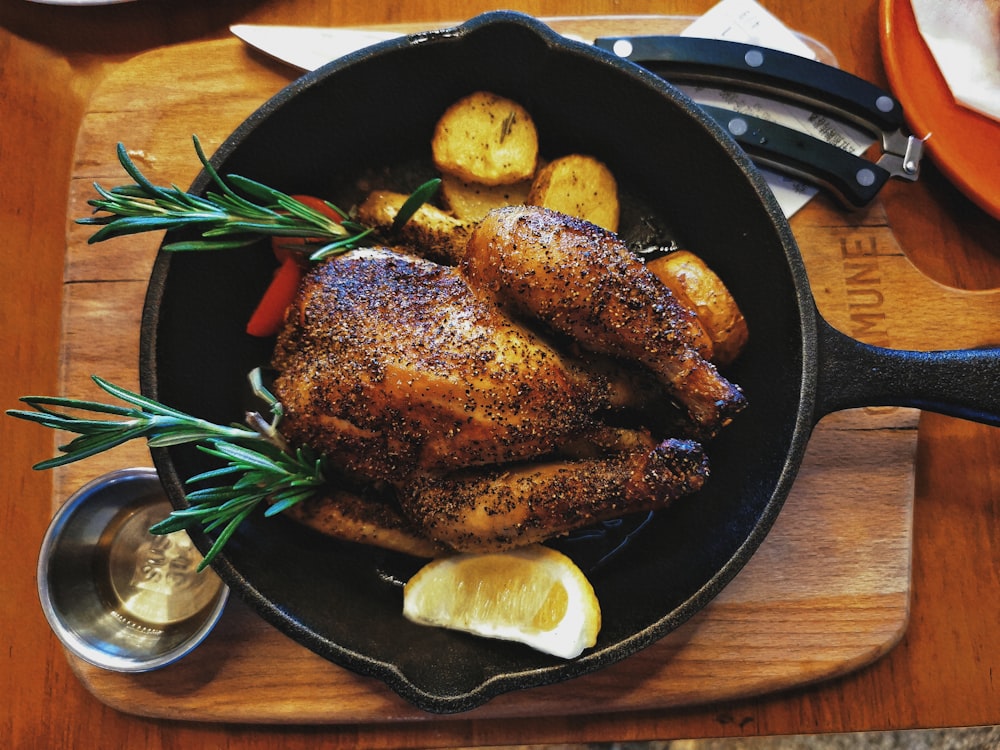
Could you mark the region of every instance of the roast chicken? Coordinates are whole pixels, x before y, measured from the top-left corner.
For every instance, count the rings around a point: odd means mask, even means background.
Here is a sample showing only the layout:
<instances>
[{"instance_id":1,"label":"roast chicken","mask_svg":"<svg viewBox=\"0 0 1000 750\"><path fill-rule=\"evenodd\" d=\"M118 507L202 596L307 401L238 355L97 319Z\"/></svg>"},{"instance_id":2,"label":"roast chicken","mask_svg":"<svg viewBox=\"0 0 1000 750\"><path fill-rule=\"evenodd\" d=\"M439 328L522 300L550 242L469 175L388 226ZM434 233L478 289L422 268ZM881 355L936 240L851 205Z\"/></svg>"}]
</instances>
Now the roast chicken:
<instances>
[{"instance_id":1,"label":"roast chicken","mask_svg":"<svg viewBox=\"0 0 1000 750\"><path fill-rule=\"evenodd\" d=\"M661 507L702 487L709 470L704 450L691 436L711 434L742 407L742 394L698 354L697 327L653 277L630 265L613 235L555 212L523 207L491 213L474 231L461 264L443 265L399 248L358 249L314 267L303 282L276 343L274 392L286 410L281 431L292 444L306 444L325 454L346 487L378 495L378 502L365 504L343 490L303 505L296 515L331 534L430 556L443 551L499 550L547 539L596 522ZM690 419L691 435L663 436L634 415L660 410L672 397Z\"/></svg>"}]
</instances>

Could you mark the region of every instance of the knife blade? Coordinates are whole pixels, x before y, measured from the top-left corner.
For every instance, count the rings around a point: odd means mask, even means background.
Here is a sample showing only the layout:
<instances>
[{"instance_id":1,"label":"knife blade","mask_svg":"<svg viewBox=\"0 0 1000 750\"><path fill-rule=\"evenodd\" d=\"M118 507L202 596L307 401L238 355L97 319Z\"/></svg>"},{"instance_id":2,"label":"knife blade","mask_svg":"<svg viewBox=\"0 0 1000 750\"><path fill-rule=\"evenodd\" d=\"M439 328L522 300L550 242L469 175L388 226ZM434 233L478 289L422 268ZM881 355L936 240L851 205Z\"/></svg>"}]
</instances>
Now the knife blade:
<instances>
[{"instance_id":1,"label":"knife blade","mask_svg":"<svg viewBox=\"0 0 1000 750\"><path fill-rule=\"evenodd\" d=\"M673 83L682 84L686 82L720 84L799 103L853 122L882 139L883 153L877 163L786 126L698 101L707 114L724 128L759 166L767 167L829 191L846 206L855 210L868 205L890 178L918 179L922 141L903 132L901 107L896 99L868 82L831 66L766 48L709 39L661 35L605 37L596 38L593 46L642 66ZM235 36L269 56L303 70L313 70L333 60L376 43L404 36L402 32L390 30L255 25L243 24L230 27ZM749 64L761 56L767 65Z\"/></svg>"},{"instance_id":2,"label":"knife blade","mask_svg":"<svg viewBox=\"0 0 1000 750\"><path fill-rule=\"evenodd\" d=\"M369 29L299 26L238 24L230 26L230 31L247 44L272 58L304 71L314 70L334 60L377 43L402 36L401 32Z\"/></svg>"}]
</instances>

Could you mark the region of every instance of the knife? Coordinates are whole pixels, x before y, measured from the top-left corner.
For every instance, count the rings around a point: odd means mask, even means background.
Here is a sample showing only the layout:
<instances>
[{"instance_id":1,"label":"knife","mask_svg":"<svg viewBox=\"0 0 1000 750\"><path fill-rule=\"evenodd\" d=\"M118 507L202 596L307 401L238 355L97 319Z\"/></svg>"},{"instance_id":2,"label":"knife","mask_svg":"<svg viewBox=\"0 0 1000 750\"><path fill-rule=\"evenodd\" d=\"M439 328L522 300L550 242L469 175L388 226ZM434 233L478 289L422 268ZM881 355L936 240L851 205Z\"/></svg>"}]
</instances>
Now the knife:
<instances>
[{"instance_id":1,"label":"knife","mask_svg":"<svg viewBox=\"0 0 1000 750\"><path fill-rule=\"evenodd\" d=\"M902 107L892 95L855 76L823 63L761 47L701 38L662 35L606 37L595 39L594 46L641 66L673 83L709 84L743 90L801 104L852 123L881 140L883 152L876 163L793 128L765 119L698 102L708 115L721 125L755 162L828 190L848 208L859 209L869 204L888 180L894 177L913 181L918 177L923 141L903 132ZM399 31L282 26L233 25L230 30L245 42L268 55L303 70L313 70L337 58L382 41L403 36Z\"/></svg>"},{"instance_id":2,"label":"knife","mask_svg":"<svg viewBox=\"0 0 1000 750\"><path fill-rule=\"evenodd\" d=\"M764 119L706 104L698 105L731 135L755 163L789 174L826 189L838 197L848 208L859 209L870 203L893 174L884 167L790 127L786 127Z\"/></svg>"},{"instance_id":3,"label":"knife","mask_svg":"<svg viewBox=\"0 0 1000 750\"><path fill-rule=\"evenodd\" d=\"M902 105L892 94L863 79L835 67L799 56L759 46L723 40L676 36L598 37L595 46L642 66L674 83L686 82L733 88L792 102L856 125L881 140L882 153L875 164L854 155L850 160L842 159L828 149L817 149L815 156L824 165L823 172L841 183L838 190L848 203L861 207L874 198L873 185L882 185L890 177L913 181L918 180L924 140L906 132ZM767 132L767 122L757 121L743 133L754 133L751 138L729 131L748 151L755 148L759 151L760 139L770 136L785 147L792 146L794 136L780 131ZM785 156L810 154L812 160L812 144L796 144ZM715 120L725 120L725 113L714 112Z\"/></svg>"},{"instance_id":4,"label":"knife","mask_svg":"<svg viewBox=\"0 0 1000 750\"><path fill-rule=\"evenodd\" d=\"M371 29L269 25L238 24L230 26L230 31L247 44L275 59L304 71L314 70L338 58L380 42L404 36L400 32Z\"/></svg>"}]
</instances>

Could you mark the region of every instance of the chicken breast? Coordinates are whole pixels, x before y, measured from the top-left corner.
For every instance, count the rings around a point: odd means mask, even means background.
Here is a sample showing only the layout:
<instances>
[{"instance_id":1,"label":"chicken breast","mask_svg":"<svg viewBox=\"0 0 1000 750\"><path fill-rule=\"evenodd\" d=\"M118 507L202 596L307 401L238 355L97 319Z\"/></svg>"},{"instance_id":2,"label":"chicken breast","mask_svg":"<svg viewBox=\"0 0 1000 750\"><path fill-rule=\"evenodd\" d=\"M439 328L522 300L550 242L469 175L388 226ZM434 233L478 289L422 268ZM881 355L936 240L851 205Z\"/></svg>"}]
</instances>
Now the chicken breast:
<instances>
[{"instance_id":1,"label":"chicken breast","mask_svg":"<svg viewBox=\"0 0 1000 750\"><path fill-rule=\"evenodd\" d=\"M551 453L562 443L580 438L600 426L594 415L609 408L615 397L612 383L604 374L591 372L506 315L488 299L478 294L456 269L386 249L357 250L315 267L304 281L275 347L274 365L280 372L273 387L286 412L281 431L294 443L304 443L325 454L337 467L368 480L397 481L415 471L434 472L523 460Z\"/></svg>"}]
</instances>

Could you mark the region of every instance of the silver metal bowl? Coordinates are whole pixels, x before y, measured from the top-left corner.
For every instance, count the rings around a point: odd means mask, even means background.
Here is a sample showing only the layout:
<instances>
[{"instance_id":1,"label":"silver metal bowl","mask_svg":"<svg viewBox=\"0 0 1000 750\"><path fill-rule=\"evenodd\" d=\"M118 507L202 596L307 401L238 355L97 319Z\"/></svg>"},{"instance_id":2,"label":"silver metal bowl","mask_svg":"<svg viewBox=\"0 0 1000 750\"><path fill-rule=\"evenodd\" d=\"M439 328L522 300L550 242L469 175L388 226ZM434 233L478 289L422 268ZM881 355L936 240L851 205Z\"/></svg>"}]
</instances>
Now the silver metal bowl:
<instances>
[{"instance_id":1,"label":"silver metal bowl","mask_svg":"<svg viewBox=\"0 0 1000 750\"><path fill-rule=\"evenodd\" d=\"M37 584L43 612L56 635L71 653L94 665L119 672L144 672L162 667L185 656L209 634L223 612L229 591L212 570L195 571L202 558L184 531L162 536L149 535L148 529L172 510L154 468L133 468L116 471L97 478L73 494L56 513L43 540L37 568Z\"/></svg>"}]
</instances>

